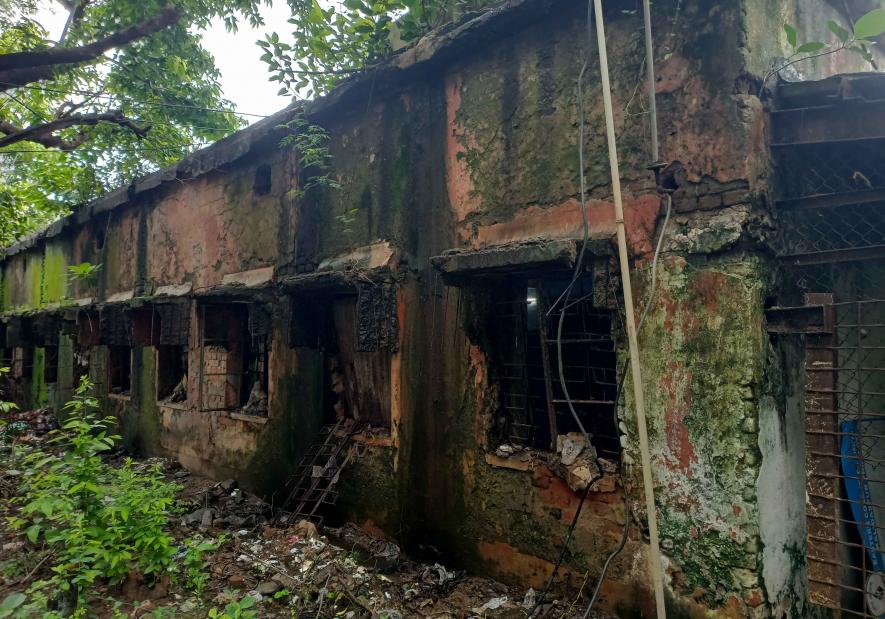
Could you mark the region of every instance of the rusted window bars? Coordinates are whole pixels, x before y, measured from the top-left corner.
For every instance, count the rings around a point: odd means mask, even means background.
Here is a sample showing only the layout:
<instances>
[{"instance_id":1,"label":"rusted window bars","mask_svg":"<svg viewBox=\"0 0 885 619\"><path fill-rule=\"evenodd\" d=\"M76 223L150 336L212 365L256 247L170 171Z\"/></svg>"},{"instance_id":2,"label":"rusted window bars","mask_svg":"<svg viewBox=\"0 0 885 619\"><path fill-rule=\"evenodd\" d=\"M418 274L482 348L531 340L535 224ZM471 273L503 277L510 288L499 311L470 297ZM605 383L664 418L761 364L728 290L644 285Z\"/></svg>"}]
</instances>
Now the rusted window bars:
<instances>
[{"instance_id":1,"label":"rusted window bars","mask_svg":"<svg viewBox=\"0 0 885 619\"><path fill-rule=\"evenodd\" d=\"M881 140L856 140L845 143L823 143L800 140L773 144L780 182L777 215L780 220L778 250L784 263L781 305L823 306L823 325L805 334L805 432L807 555L808 594L811 602L838 611L841 617L877 618L885 615L885 172L885 143ZM776 114L773 123L792 123L789 109Z\"/></svg>"},{"instance_id":2,"label":"rusted window bars","mask_svg":"<svg viewBox=\"0 0 885 619\"><path fill-rule=\"evenodd\" d=\"M518 445L556 450L556 436L576 431L575 423L565 405L564 397L556 377L559 373L554 336L558 314L548 315L547 309L569 283L569 279L541 281L528 279L512 287L508 296L494 305L498 362L496 376L501 387L501 402L505 417L504 438ZM617 397L616 357L612 329L613 311L594 307L592 283L587 275L574 288L572 300L567 307L563 335L563 367L572 402L592 436L593 444L601 457L617 461L620 447L612 413Z\"/></svg>"}]
</instances>

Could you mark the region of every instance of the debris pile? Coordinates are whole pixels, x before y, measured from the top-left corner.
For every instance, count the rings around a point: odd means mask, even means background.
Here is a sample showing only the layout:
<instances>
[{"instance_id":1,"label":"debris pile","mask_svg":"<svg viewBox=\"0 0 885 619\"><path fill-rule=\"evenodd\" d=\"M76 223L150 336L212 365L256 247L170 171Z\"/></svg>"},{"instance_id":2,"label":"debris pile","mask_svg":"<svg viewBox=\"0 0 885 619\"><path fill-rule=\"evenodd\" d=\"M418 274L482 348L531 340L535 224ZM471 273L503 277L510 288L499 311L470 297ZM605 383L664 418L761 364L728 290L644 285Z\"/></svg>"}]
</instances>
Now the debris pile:
<instances>
[{"instance_id":1,"label":"debris pile","mask_svg":"<svg viewBox=\"0 0 885 619\"><path fill-rule=\"evenodd\" d=\"M16 439L26 443L37 437L42 437L52 430L58 427L56 419L51 409L42 408L25 411L12 411L4 415L6 423L0 427L0 440Z\"/></svg>"},{"instance_id":2,"label":"debris pile","mask_svg":"<svg viewBox=\"0 0 885 619\"><path fill-rule=\"evenodd\" d=\"M555 453L543 452L519 445L503 444L497 447L494 455L513 464L518 463L525 467L529 467L536 463L542 463L566 482L571 489L577 492L585 490L590 483L594 482L594 490L597 490L600 477L600 466L604 475L617 473L618 467L616 462L597 457L597 453L592 444L588 444L586 437L577 431L557 436L557 448Z\"/></svg>"},{"instance_id":3,"label":"debris pile","mask_svg":"<svg viewBox=\"0 0 885 619\"><path fill-rule=\"evenodd\" d=\"M442 617L525 617L527 609L523 604L525 599L534 600L521 589L508 587L491 579L468 576L465 572L452 570L439 563L425 563L408 558L394 542L367 534L354 524L325 529L323 536L313 523L304 519L287 526L282 514L274 514L268 504L238 488L234 480L212 483L190 475L183 470L168 473L185 486L181 497L197 507L180 518L179 526L190 534L216 535L223 533L231 538L208 561L215 585L213 603L223 605L247 595L263 605L261 616L287 616L386 617L390 619L427 616Z\"/></svg>"}]
</instances>

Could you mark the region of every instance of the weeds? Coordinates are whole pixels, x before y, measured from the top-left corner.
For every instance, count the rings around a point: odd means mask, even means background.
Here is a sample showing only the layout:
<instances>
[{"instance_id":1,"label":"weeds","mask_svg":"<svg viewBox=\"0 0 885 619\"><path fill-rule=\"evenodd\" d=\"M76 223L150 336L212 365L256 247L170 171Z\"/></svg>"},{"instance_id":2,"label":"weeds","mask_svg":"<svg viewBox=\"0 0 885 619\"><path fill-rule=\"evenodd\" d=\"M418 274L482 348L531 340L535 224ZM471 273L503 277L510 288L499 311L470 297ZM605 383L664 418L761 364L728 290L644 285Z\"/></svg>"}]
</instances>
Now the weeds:
<instances>
[{"instance_id":1,"label":"weeds","mask_svg":"<svg viewBox=\"0 0 885 619\"><path fill-rule=\"evenodd\" d=\"M32 544L42 539L54 559L49 584L77 607L84 602L84 594L99 578L115 585L135 573L155 579L173 570L173 558L176 552L172 538L165 530L177 486L166 482L157 466L139 470L129 458L118 469L102 461L101 453L114 448L119 437L111 433L113 418L97 418L98 402L91 394L92 384L84 376L73 398L65 407L67 419L60 428L50 433L50 444L60 449L59 454L36 450L24 456L27 472L22 479L23 495L14 501L21 505L20 516L8 519L11 527L23 531Z\"/></svg>"}]
</instances>

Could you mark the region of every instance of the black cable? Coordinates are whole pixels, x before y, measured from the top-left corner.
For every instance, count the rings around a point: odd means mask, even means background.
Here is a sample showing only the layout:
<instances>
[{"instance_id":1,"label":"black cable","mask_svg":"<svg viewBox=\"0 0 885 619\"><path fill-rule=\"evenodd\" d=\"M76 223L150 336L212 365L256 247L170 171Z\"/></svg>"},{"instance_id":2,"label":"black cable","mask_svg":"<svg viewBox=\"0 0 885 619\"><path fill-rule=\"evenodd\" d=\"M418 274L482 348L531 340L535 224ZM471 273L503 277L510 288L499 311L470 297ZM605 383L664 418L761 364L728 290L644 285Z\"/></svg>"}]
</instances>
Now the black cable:
<instances>
[{"instance_id":1,"label":"black cable","mask_svg":"<svg viewBox=\"0 0 885 619\"><path fill-rule=\"evenodd\" d=\"M582 225L582 245L576 260L571 281L564 291L548 311L547 316L561 302L556 336L557 358L560 387L571 414L586 442L586 448L592 449L590 437L575 409L569 393L564 374L562 352L562 331L572 289L580 278L589 237L589 230L586 212L586 180L584 166L584 146L585 120L583 78L589 64L592 36L592 1L587 1L587 17L588 43L583 64L579 73L577 89L578 105L579 138L580 202ZM532 608L529 616L533 617L549 591L562 564L585 501L593 485L604 476L602 465L597 454L596 461L598 472L588 483L582 495L553 569L550 576ZM555 415L555 411L551 409L550 414Z\"/></svg>"}]
</instances>

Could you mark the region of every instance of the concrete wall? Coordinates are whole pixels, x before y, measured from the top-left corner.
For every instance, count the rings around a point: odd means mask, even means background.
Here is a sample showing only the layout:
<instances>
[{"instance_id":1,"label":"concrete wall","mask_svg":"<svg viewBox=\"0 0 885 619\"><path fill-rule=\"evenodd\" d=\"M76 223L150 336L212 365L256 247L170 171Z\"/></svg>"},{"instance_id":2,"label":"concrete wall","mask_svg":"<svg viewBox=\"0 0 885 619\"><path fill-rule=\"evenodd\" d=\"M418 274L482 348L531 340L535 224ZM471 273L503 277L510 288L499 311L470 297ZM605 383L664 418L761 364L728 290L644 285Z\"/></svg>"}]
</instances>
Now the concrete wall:
<instances>
[{"instance_id":1,"label":"concrete wall","mask_svg":"<svg viewBox=\"0 0 885 619\"><path fill-rule=\"evenodd\" d=\"M127 443L145 454L168 454L205 475L237 477L250 488L269 494L294 467L328 412L327 361L319 348L290 347L288 301L274 286L287 277L311 275L320 264L339 274L383 271L396 282L398 348L388 359L391 429L382 440L370 440L342 477L338 516L356 520L415 549L436 548L467 567L539 587L548 575L580 497L539 452L519 462L497 456L489 431L498 406L491 351L480 327L489 292L480 281L448 285L429 260L451 249L476 250L536 239L581 239L576 78L587 55L585 168L591 261L606 309L619 312L617 268L611 257L614 220L595 42L587 39L583 6L555 2L545 17L505 24L435 61L409 51L395 62L416 64L407 81L367 80L348 85L310 115L330 133L331 175L342 187L295 192L301 179L295 159L269 139L235 162L178 183L171 183L4 259L3 306L7 313L90 297L99 302L152 296L175 285L190 300L193 316L189 345L190 391L196 383L200 294L234 294L271 306L269 413L265 420L201 410L193 393L185 406L163 406L156 399L157 353L154 346L134 346L131 394L108 405L120 417ZM606 18L629 247L638 304L652 300L640 340L668 591L686 614L708 608L724 616L771 616L802 603L801 577L787 549L801 542L801 482L784 473L801 466L787 437L799 432L794 395L775 379L782 366L764 331L763 301L772 283L765 242L768 162L759 76L777 54L783 17L817 25L796 3L682 2L654 2L661 149L676 193L652 292L651 259L663 214L649 165L641 13L610 5ZM625 506L621 480L609 473L591 492L561 579L577 585L588 570L591 578L619 539L625 518L634 520L627 546L614 562L602 602L627 614L649 605L644 574L643 512L630 382L620 406L630 499ZM95 282L66 283L66 267L84 262L103 265ZM71 388L74 347L68 343L63 351L59 395ZM263 164L272 167L271 192L257 196L253 179ZM785 493L791 497L788 520L779 523L768 502ZM327 299L334 293L294 291L292 299ZM627 359L624 334L617 330L618 367ZM34 404L53 400L36 387Z\"/></svg>"}]
</instances>

